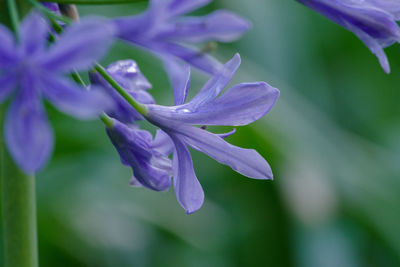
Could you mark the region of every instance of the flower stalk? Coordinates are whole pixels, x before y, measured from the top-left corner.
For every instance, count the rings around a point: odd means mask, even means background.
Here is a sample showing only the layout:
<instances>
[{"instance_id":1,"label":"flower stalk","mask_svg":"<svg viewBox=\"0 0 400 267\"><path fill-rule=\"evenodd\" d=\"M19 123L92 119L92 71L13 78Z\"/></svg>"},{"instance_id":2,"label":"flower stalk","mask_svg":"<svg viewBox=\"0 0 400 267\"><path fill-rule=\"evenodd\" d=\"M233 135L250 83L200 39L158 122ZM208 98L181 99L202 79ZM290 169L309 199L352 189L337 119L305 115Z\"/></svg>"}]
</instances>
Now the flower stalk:
<instances>
[{"instance_id":1,"label":"flower stalk","mask_svg":"<svg viewBox=\"0 0 400 267\"><path fill-rule=\"evenodd\" d=\"M3 136L0 137L1 147L1 158L0 162L1 176L1 182L2 224L4 248L4 261L2 266L9 267L38 267L38 261L37 234L36 211L35 180L32 175L26 175L20 171L8 154L5 148Z\"/></svg>"},{"instance_id":2,"label":"flower stalk","mask_svg":"<svg viewBox=\"0 0 400 267\"><path fill-rule=\"evenodd\" d=\"M37 232L36 211L35 180L33 175L26 175L16 166L6 150L3 133L3 129L0 129L0 169L1 189L2 223L2 231L4 250L3 266L8 267L38 267L38 262ZM9 19L5 24L11 26L17 35L19 19L16 2L13 0L7 0L6 5L0 5L0 9L4 8L8 10ZM3 125L3 121L5 116L5 105L0 106L0 125ZM6 13L4 9L0 13Z\"/></svg>"}]
</instances>

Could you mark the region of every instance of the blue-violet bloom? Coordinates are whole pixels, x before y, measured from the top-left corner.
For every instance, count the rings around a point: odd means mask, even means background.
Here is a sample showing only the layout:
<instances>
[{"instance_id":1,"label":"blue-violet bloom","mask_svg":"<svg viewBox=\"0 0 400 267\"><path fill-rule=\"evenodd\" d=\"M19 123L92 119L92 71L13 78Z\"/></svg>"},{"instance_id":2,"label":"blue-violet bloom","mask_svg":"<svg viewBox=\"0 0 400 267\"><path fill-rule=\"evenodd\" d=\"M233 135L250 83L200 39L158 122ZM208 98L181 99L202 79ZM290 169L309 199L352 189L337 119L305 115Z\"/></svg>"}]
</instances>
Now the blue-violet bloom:
<instances>
[{"instance_id":1,"label":"blue-violet bloom","mask_svg":"<svg viewBox=\"0 0 400 267\"><path fill-rule=\"evenodd\" d=\"M183 16L211 2L213 0L151 0L148 9L141 14L129 17L118 18L114 20L118 30L118 35L120 38L150 51L162 59L165 65L165 68L174 87L174 78L188 71L188 67L181 63L186 62L195 67L209 74L216 74L223 65L207 53L207 49L199 49L192 45L211 41L228 42L234 41L250 29L250 23L246 20L231 12L223 10L218 10L210 14L203 16Z\"/></svg>"},{"instance_id":2,"label":"blue-violet bloom","mask_svg":"<svg viewBox=\"0 0 400 267\"><path fill-rule=\"evenodd\" d=\"M189 214L197 210L202 206L204 195L202 188L194 172L192 159L188 147L189 146L208 155L221 163L229 166L234 170L246 176L257 179L272 179L273 175L270 166L261 155L254 150L239 148L228 143L219 135L214 134L202 128L198 128L192 125L216 125L239 126L250 124L264 116L272 107L279 97L279 90L270 86L264 82L243 83L233 86L221 95L221 91L227 86L240 64L240 58L237 53L222 69L218 74L214 75L191 101L185 104L183 102L171 107L152 104L146 105L147 111L146 118L152 123L157 126L167 134L174 144L172 165L173 169L173 182L178 202ZM181 90L187 90L189 86L185 85Z\"/></svg>"},{"instance_id":3,"label":"blue-violet bloom","mask_svg":"<svg viewBox=\"0 0 400 267\"><path fill-rule=\"evenodd\" d=\"M97 60L104 55L111 43L115 34L114 27L100 19L87 19L78 24L71 25L53 46L47 47L48 26L45 20L36 12L32 12L25 18L20 27L18 41L15 40L13 34L4 26L0 24L0 103L12 94L13 100L7 112L4 127L6 144L11 155L19 167L26 173L34 173L46 163L52 151L53 145L53 134L42 103L42 98L48 100L59 110L81 119L94 118L110 106L111 102L105 94L99 91L88 91L62 76L76 70L87 70Z\"/></svg>"},{"instance_id":4,"label":"blue-violet bloom","mask_svg":"<svg viewBox=\"0 0 400 267\"><path fill-rule=\"evenodd\" d=\"M134 99L143 104L154 104L155 102L152 96L147 92L152 86L142 73L134 60L121 60L109 65L106 70ZM106 112L108 115L126 124L133 124L138 120L142 120L143 118L119 93L96 72L90 74L90 79L93 85L99 85L94 88L98 88L106 92L114 101L114 107Z\"/></svg>"},{"instance_id":5,"label":"blue-violet bloom","mask_svg":"<svg viewBox=\"0 0 400 267\"><path fill-rule=\"evenodd\" d=\"M108 136L120 155L121 161L123 164L131 167L133 171L133 176L131 180L131 186L142 186L155 191L163 191L168 189L171 183L172 165L171 161L168 157L171 145L169 145L164 133L159 130L154 140L153 139L151 133L134 126L130 127L113 118L113 126L106 129Z\"/></svg>"},{"instance_id":6,"label":"blue-violet bloom","mask_svg":"<svg viewBox=\"0 0 400 267\"><path fill-rule=\"evenodd\" d=\"M315 10L338 24L351 31L364 42L371 52L377 56L382 67L386 73L390 72L389 62L383 49L395 43L400 41L400 30L397 22L400 18L400 1L396 0L296 0L299 2Z\"/></svg>"}]
</instances>

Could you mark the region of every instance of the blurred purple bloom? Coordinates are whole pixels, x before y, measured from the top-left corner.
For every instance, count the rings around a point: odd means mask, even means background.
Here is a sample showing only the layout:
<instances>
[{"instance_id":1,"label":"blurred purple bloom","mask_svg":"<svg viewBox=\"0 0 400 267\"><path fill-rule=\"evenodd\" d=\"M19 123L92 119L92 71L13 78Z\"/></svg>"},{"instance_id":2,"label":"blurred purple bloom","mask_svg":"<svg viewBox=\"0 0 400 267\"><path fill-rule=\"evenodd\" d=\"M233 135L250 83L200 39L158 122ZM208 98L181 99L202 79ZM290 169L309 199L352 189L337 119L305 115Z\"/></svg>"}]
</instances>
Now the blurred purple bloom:
<instances>
[{"instance_id":1,"label":"blurred purple bloom","mask_svg":"<svg viewBox=\"0 0 400 267\"><path fill-rule=\"evenodd\" d=\"M264 116L272 107L279 96L279 90L270 86L264 82L246 83L239 84L234 86L220 96L221 92L231 80L240 63L240 55L235 55L232 60L225 64L221 71L212 77L192 100L186 104L182 102L175 106L169 107L151 104L147 105L148 113L145 118L166 132L174 144L173 169L174 186L178 201L189 214L199 209L203 203L204 195L202 188L194 173L192 160L187 145L208 155L221 163L229 166L236 171L246 176L257 179L272 179L272 172L270 166L255 150L239 148L230 144L223 140L222 136L211 133L202 128L198 128L191 125L225 125L236 126L247 125ZM185 84L183 89L177 91L181 92L189 89Z\"/></svg>"},{"instance_id":2,"label":"blurred purple bloom","mask_svg":"<svg viewBox=\"0 0 400 267\"><path fill-rule=\"evenodd\" d=\"M382 67L386 73L390 73L390 68L388 60L384 52L383 48L387 47L400 40L400 29L396 22L400 17L400 1L396 0L296 0L301 3L315 10L340 25L351 31L361 39L372 52L377 56Z\"/></svg>"},{"instance_id":3,"label":"blurred purple bloom","mask_svg":"<svg viewBox=\"0 0 400 267\"><path fill-rule=\"evenodd\" d=\"M171 161L168 157L169 151L164 149L165 146L169 144L162 140L165 138L160 130L153 141L151 134L147 131L139 129L135 127L130 127L114 119L113 127L107 129L107 134L120 155L121 161L123 164L131 167L133 171L133 176L131 182L131 186L143 186L151 190L162 191L166 190L170 187L171 181L172 166Z\"/></svg>"},{"instance_id":4,"label":"blurred purple bloom","mask_svg":"<svg viewBox=\"0 0 400 267\"><path fill-rule=\"evenodd\" d=\"M223 65L205 52L188 44L200 43L212 41L229 42L236 39L249 30L250 26L249 22L229 11L219 10L205 16L196 17L183 15L208 4L212 0L151 0L148 9L144 13L134 16L114 19L119 32L119 37L129 42L151 51L162 59L166 65L165 67L173 84L175 76L182 74L182 71L187 71L187 67L184 66L182 60L197 68L210 74L216 74Z\"/></svg>"},{"instance_id":5,"label":"blurred purple bloom","mask_svg":"<svg viewBox=\"0 0 400 267\"><path fill-rule=\"evenodd\" d=\"M139 102L145 104L151 104L155 103L153 98L146 90L150 89L152 86L141 72L136 62L132 60L121 60L109 65L106 70L129 94ZM142 120L143 118L117 91L97 73L90 73L90 78L93 85L98 85L97 88L100 88L106 92L113 99L115 104L113 109L107 111L108 115L126 124L131 124L138 120Z\"/></svg>"},{"instance_id":6,"label":"blurred purple bloom","mask_svg":"<svg viewBox=\"0 0 400 267\"><path fill-rule=\"evenodd\" d=\"M14 99L11 104L6 115L5 126L5 141L11 155L19 167L26 173L33 173L42 167L48 159L52 151L53 145L53 133L48 123L46 114L42 104L42 98L46 99L61 111L82 119L93 118L98 115L112 103L102 92L89 92L78 86L62 76L74 70L86 70L98 59L105 54L113 39L114 33L113 26L99 19L88 19L69 27L53 46L47 49L48 26L43 18L33 11L22 23L20 29L19 43L16 43L12 33L0 24L0 102L7 98L13 92Z\"/></svg>"},{"instance_id":7,"label":"blurred purple bloom","mask_svg":"<svg viewBox=\"0 0 400 267\"><path fill-rule=\"evenodd\" d=\"M43 2L42 3L43 7L44 6L50 10L58 14L60 13L60 11L59 7L57 3Z\"/></svg>"}]
</instances>

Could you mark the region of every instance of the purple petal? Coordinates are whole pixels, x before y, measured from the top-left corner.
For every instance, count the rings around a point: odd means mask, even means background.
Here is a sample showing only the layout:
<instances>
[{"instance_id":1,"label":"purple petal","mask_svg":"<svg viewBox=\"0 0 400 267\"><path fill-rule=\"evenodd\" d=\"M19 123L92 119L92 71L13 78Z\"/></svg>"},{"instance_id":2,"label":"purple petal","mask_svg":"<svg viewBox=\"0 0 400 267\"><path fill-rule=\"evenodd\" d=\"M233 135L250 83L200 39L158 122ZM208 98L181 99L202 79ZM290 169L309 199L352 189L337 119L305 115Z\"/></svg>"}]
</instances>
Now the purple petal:
<instances>
[{"instance_id":1,"label":"purple petal","mask_svg":"<svg viewBox=\"0 0 400 267\"><path fill-rule=\"evenodd\" d=\"M369 48L372 53L376 55L382 68L388 75L390 72L390 67L389 62L385 53L382 46L378 43L378 41L367 34L361 30L349 24L347 27L350 30L362 41L363 41L365 45Z\"/></svg>"},{"instance_id":2,"label":"purple petal","mask_svg":"<svg viewBox=\"0 0 400 267\"><path fill-rule=\"evenodd\" d=\"M88 19L82 19L80 23L76 23L69 27L52 48L48 51L40 62L43 67L54 72L68 72L74 70L84 70L90 67L105 54L112 43L115 31L113 25L102 19L96 18L92 18Z\"/></svg>"},{"instance_id":3,"label":"purple petal","mask_svg":"<svg viewBox=\"0 0 400 267\"><path fill-rule=\"evenodd\" d=\"M129 182L130 186L140 188L138 187L143 187L143 186L135 176L134 175L131 177L130 184Z\"/></svg>"},{"instance_id":4,"label":"purple petal","mask_svg":"<svg viewBox=\"0 0 400 267\"><path fill-rule=\"evenodd\" d=\"M396 20L400 20L400 2L397 0L384 0L386 1L378 0L368 0L364 1L366 2L372 6L377 7L386 11L390 13L394 16Z\"/></svg>"},{"instance_id":5,"label":"purple petal","mask_svg":"<svg viewBox=\"0 0 400 267\"><path fill-rule=\"evenodd\" d=\"M174 43L153 41L147 41L143 42L135 42L143 47L162 55L168 54L176 57L181 59L185 61L191 65L207 73L211 74L215 74L219 72L222 68L222 64L214 58L205 52L200 51L195 48Z\"/></svg>"},{"instance_id":6,"label":"purple petal","mask_svg":"<svg viewBox=\"0 0 400 267\"><path fill-rule=\"evenodd\" d=\"M148 90L152 88L152 86L145 76L144 76L139 68L137 63L133 60L127 59L129 60L120 60L115 62L111 64L107 67L107 72L113 76L113 78L117 79L120 84L128 91L143 90Z\"/></svg>"},{"instance_id":7,"label":"purple petal","mask_svg":"<svg viewBox=\"0 0 400 267\"><path fill-rule=\"evenodd\" d=\"M187 214L190 214L196 211L202 206L204 199L204 193L202 188L195 174L193 167L193 162L189 151L185 144L181 141L179 137L171 135L175 145L175 149L173 157L173 167L174 187L177 199L181 206L185 209Z\"/></svg>"},{"instance_id":8,"label":"purple petal","mask_svg":"<svg viewBox=\"0 0 400 267\"><path fill-rule=\"evenodd\" d=\"M188 13L208 4L213 1L211 0L172 0L169 9L171 16L176 16Z\"/></svg>"},{"instance_id":9,"label":"purple petal","mask_svg":"<svg viewBox=\"0 0 400 267\"><path fill-rule=\"evenodd\" d=\"M50 76L42 76L40 79L40 84L43 94L52 104L56 106L59 110L81 119L88 119L95 118L104 111L109 109L112 105L111 101L101 90L94 90L88 91L72 82L58 77Z\"/></svg>"},{"instance_id":10,"label":"purple petal","mask_svg":"<svg viewBox=\"0 0 400 267\"><path fill-rule=\"evenodd\" d=\"M400 29L396 21L396 17L399 11L397 3L397 10L395 4L384 1L378 1L370 0L362 1L318 0L297 0L301 3L313 9L340 25L356 34L378 58L383 68L386 72L390 71L386 56L383 51L384 48L400 41ZM387 2L387 6L384 5L383 2ZM394 9L388 10L389 7Z\"/></svg>"},{"instance_id":11,"label":"purple petal","mask_svg":"<svg viewBox=\"0 0 400 267\"><path fill-rule=\"evenodd\" d=\"M27 74L24 78L19 92L7 113L5 125L5 140L11 155L19 167L26 173L30 174L39 170L48 160L51 154L53 147L53 133L48 123L46 115L39 97L34 88L34 80Z\"/></svg>"},{"instance_id":12,"label":"purple petal","mask_svg":"<svg viewBox=\"0 0 400 267\"><path fill-rule=\"evenodd\" d=\"M6 67L15 63L17 56L16 46L15 43L13 35L9 30L9 29L4 26L1 23L0 26L0 67Z\"/></svg>"},{"instance_id":13,"label":"purple petal","mask_svg":"<svg viewBox=\"0 0 400 267\"><path fill-rule=\"evenodd\" d=\"M172 153L174 149L174 145L170 137L163 131L159 129L158 129L154 140L152 143L152 148L160 153L164 155L168 155Z\"/></svg>"},{"instance_id":14,"label":"purple petal","mask_svg":"<svg viewBox=\"0 0 400 267\"><path fill-rule=\"evenodd\" d=\"M155 103L154 98L146 90L150 89L151 85L141 72L134 60L120 60L108 66L107 71L131 96L139 102L145 104L150 104ZM114 108L107 111L108 115L124 123L130 124L134 123L138 120L143 120L143 116L138 113L118 92L97 73L90 73L90 79L93 85L97 86L92 88L104 91L111 98L114 103Z\"/></svg>"},{"instance_id":15,"label":"purple petal","mask_svg":"<svg viewBox=\"0 0 400 267\"><path fill-rule=\"evenodd\" d=\"M39 13L35 12L31 12L23 21L20 28L20 41L24 52L26 56L42 52L46 46L47 42L48 30L48 26L45 20L41 17Z\"/></svg>"},{"instance_id":16,"label":"purple petal","mask_svg":"<svg viewBox=\"0 0 400 267\"><path fill-rule=\"evenodd\" d=\"M241 62L240 54L235 54L233 58L225 64L221 70L208 81L194 98L188 103L188 107L195 108L213 99L220 94L220 93L228 84L231 81Z\"/></svg>"},{"instance_id":17,"label":"purple petal","mask_svg":"<svg viewBox=\"0 0 400 267\"><path fill-rule=\"evenodd\" d=\"M120 156L122 163L131 167L138 182L145 187L152 190L161 191L167 190L170 186L171 180L170 182L171 161L166 157L158 153L154 153L151 148L151 135L146 131L131 128L115 120L112 128L107 128L107 133L110 139L117 150Z\"/></svg>"},{"instance_id":18,"label":"purple petal","mask_svg":"<svg viewBox=\"0 0 400 267\"><path fill-rule=\"evenodd\" d=\"M236 128L235 128L229 132L220 134L215 134L221 138L225 139L226 138L232 135L236 132Z\"/></svg>"},{"instance_id":19,"label":"purple petal","mask_svg":"<svg viewBox=\"0 0 400 267\"><path fill-rule=\"evenodd\" d=\"M222 164L228 165L234 170L245 176L256 179L272 179L273 175L269 165L259 153L252 149L245 149L234 146L228 143L218 136L202 129L190 126L186 126L179 129L180 134L186 143L195 149L203 152Z\"/></svg>"},{"instance_id":20,"label":"purple petal","mask_svg":"<svg viewBox=\"0 0 400 267\"><path fill-rule=\"evenodd\" d=\"M10 74L5 74L7 75L0 76L0 104L4 99L8 98L7 97L12 91L15 87L17 82L14 75Z\"/></svg>"},{"instance_id":21,"label":"purple petal","mask_svg":"<svg viewBox=\"0 0 400 267\"><path fill-rule=\"evenodd\" d=\"M251 28L250 23L246 20L232 12L220 10L212 13L206 16L198 17L184 17L176 20L165 26L160 36L162 36L167 39L174 39L187 42L206 42L211 41L230 42L236 40Z\"/></svg>"},{"instance_id":22,"label":"purple petal","mask_svg":"<svg viewBox=\"0 0 400 267\"><path fill-rule=\"evenodd\" d=\"M174 94L174 105L180 105L184 103L186 99L190 85L190 65L179 62L175 59L170 57L163 57L164 67L167 72L171 84L173 88Z\"/></svg>"},{"instance_id":23,"label":"purple petal","mask_svg":"<svg viewBox=\"0 0 400 267\"><path fill-rule=\"evenodd\" d=\"M50 10L54 12L59 13L59 7L57 3L42 2L41 4Z\"/></svg>"},{"instance_id":24,"label":"purple petal","mask_svg":"<svg viewBox=\"0 0 400 267\"><path fill-rule=\"evenodd\" d=\"M185 105L174 107L170 107L155 105L148 105L148 117L155 123L164 127L171 127L172 129L178 125L183 123L201 125L226 125L235 126L246 125L255 121L262 117L273 107L279 96L279 90L270 86L264 82L257 82L255 83L244 83L235 86L226 91L223 95L200 106L193 108L189 105Z\"/></svg>"}]
</instances>

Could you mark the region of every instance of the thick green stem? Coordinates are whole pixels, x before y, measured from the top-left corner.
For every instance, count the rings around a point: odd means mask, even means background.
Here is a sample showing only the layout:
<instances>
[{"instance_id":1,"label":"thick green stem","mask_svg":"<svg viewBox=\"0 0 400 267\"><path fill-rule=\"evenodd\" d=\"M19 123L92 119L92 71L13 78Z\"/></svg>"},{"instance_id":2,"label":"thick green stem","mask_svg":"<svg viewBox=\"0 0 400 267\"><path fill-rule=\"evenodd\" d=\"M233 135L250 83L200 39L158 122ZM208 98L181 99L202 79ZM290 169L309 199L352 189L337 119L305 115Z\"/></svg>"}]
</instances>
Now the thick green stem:
<instances>
[{"instance_id":1,"label":"thick green stem","mask_svg":"<svg viewBox=\"0 0 400 267\"><path fill-rule=\"evenodd\" d=\"M38 267L38 262L37 236L36 213L35 186L35 180L33 176L27 175L21 172L11 159L6 150L3 136L0 133L0 162L2 215L3 223L2 232L4 244L4 264L0 266L9 267ZM4 113L4 106L0 112L1 117Z\"/></svg>"}]
</instances>

